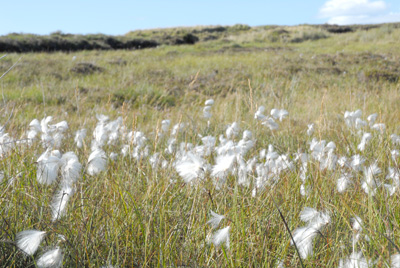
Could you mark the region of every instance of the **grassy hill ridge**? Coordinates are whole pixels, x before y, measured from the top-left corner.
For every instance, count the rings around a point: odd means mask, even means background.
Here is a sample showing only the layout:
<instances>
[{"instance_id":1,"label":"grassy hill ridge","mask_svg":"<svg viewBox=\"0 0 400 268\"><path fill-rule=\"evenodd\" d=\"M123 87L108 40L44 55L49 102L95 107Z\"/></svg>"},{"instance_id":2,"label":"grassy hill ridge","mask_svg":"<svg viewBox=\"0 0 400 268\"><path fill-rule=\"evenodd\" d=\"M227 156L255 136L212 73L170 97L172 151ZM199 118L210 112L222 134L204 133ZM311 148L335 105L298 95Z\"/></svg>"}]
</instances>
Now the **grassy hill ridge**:
<instances>
[{"instance_id":1,"label":"grassy hill ridge","mask_svg":"<svg viewBox=\"0 0 400 268\"><path fill-rule=\"evenodd\" d=\"M101 34L96 34L80 35L63 33L59 31L46 35L25 34L11 33L0 37L0 52L48 52L61 51L100 50L135 49L141 49L154 47L162 45L170 45L193 44L197 42L206 42L214 40L224 40L232 36L238 37L245 36L250 34L261 35L269 41L274 42L302 42L306 40L315 40L329 37L329 34L336 34L360 31L365 31L376 28L384 27L399 28L400 23L394 23L390 24L370 25L351 25L347 26L329 25L302 25L307 27L307 31L296 31L300 26L263 26L251 27L247 25L239 24L231 26L207 26L185 27L143 30L132 31L124 35L118 36L113 36Z\"/></svg>"}]
</instances>

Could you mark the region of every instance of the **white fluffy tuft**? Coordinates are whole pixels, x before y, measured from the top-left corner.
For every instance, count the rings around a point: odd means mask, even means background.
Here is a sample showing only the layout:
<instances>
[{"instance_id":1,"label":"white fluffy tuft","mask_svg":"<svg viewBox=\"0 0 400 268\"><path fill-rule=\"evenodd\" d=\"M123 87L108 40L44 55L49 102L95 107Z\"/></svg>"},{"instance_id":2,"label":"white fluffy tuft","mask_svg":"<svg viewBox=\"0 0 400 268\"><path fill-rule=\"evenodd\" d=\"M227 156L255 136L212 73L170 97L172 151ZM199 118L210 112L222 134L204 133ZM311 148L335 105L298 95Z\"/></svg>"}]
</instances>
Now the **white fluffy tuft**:
<instances>
[{"instance_id":1,"label":"white fluffy tuft","mask_svg":"<svg viewBox=\"0 0 400 268\"><path fill-rule=\"evenodd\" d=\"M72 195L74 191L72 187L67 185L63 185L62 189L56 193L56 194L53 198L51 205L52 215L52 220L53 222L57 220L61 217L65 215L65 211L68 201Z\"/></svg>"},{"instance_id":2,"label":"white fluffy tuft","mask_svg":"<svg viewBox=\"0 0 400 268\"><path fill-rule=\"evenodd\" d=\"M63 255L61 249L57 247L57 248L48 251L43 254L36 262L37 266L40 268L55 268L62 267Z\"/></svg>"},{"instance_id":3,"label":"white fluffy tuft","mask_svg":"<svg viewBox=\"0 0 400 268\"><path fill-rule=\"evenodd\" d=\"M54 151L50 153L49 149L38 158L37 163L38 164L37 169L37 179L39 183L46 184L51 184L57 179L59 167L60 165L60 159L58 154Z\"/></svg>"},{"instance_id":4,"label":"white fluffy tuft","mask_svg":"<svg viewBox=\"0 0 400 268\"><path fill-rule=\"evenodd\" d=\"M17 247L27 254L32 255L36 252L42 240L44 239L46 232L42 231L34 230L26 230L21 232L17 233L16 237L16 241Z\"/></svg>"},{"instance_id":5,"label":"white fluffy tuft","mask_svg":"<svg viewBox=\"0 0 400 268\"><path fill-rule=\"evenodd\" d=\"M190 183L194 181L195 179L199 178L202 173L203 169L204 161L201 157L190 152L189 152L184 155L176 162L175 167L178 173L183 179L186 183Z\"/></svg>"},{"instance_id":6,"label":"white fluffy tuft","mask_svg":"<svg viewBox=\"0 0 400 268\"><path fill-rule=\"evenodd\" d=\"M89 175L93 176L105 170L106 170L107 161L107 157L105 152L102 149L98 148L94 150L93 151L90 155L88 161L88 171Z\"/></svg>"},{"instance_id":7,"label":"white fluffy tuft","mask_svg":"<svg viewBox=\"0 0 400 268\"><path fill-rule=\"evenodd\" d=\"M210 211L210 212L212 216L212 218L206 223L211 225L213 229L217 228L222 219L226 218L225 217L224 215L220 215L211 210Z\"/></svg>"},{"instance_id":8,"label":"white fluffy tuft","mask_svg":"<svg viewBox=\"0 0 400 268\"><path fill-rule=\"evenodd\" d=\"M217 247L224 243L225 243L226 247L229 248L229 232L230 226L229 226L215 232L212 238L212 243Z\"/></svg>"}]
</instances>

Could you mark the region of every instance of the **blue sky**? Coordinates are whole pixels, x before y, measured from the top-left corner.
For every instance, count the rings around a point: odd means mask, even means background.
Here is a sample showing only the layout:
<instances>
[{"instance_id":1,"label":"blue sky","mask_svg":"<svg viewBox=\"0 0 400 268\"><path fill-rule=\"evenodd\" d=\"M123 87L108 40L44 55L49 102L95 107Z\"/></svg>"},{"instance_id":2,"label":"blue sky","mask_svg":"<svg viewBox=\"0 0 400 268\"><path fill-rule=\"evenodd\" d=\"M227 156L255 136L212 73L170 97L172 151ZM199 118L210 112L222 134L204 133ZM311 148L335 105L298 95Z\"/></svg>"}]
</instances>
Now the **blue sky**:
<instances>
[{"instance_id":1,"label":"blue sky","mask_svg":"<svg viewBox=\"0 0 400 268\"><path fill-rule=\"evenodd\" d=\"M400 22L400 0L394 0L290 0L282 1L272 0L250 0L246 1L226 0L204 0L200 1L168 0L129 1L125 0L106 1L100 0L95 1L91 0L50 1L46 0L14 0L10 1L2 0L0 6L0 36L12 32L24 33L47 34L59 30L66 33L84 34L91 33L100 33L117 35L126 33L132 30L181 26L210 25L230 25L241 23L253 26L262 25L294 25L306 23L311 24L318 24L325 23L338 24Z\"/></svg>"}]
</instances>

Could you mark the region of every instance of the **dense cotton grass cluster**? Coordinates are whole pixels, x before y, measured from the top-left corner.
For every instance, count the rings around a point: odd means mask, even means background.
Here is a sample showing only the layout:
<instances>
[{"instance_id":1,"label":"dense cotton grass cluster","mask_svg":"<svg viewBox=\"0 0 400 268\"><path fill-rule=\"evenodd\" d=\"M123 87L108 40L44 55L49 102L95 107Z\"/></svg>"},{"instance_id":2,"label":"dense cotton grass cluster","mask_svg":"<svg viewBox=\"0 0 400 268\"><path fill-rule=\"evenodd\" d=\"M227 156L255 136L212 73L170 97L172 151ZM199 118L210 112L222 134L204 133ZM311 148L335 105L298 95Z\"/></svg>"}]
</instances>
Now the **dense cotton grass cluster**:
<instances>
[{"instance_id":1,"label":"dense cotton grass cluster","mask_svg":"<svg viewBox=\"0 0 400 268\"><path fill-rule=\"evenodd\" d=\"M361 110L345 112L342 120L351 141L342 144L324 139L316 130L315 124L311 122L303 130L302 140L294 147L286 147L276 139L273 145L260 142L264 138L253 133L262 133L274 137L278 131L290 125L289 111L273 108L268 115L265 106L259 106L254 114L254 129L247 128L251 125L233 121L222 128L213 127L213 110L214 100L206 100L203 110L204 128L190 137L184 133L193 132L191 123L162 117L153 132L146 133L137 129L129 129L121 116L114 120L104 115L97 115L97 125L92 129L70 130L66 120L52 125L52 116L32 120L22 140L14 138L1 129L1 155L4 160L25 151L34 150L39 157L34 161L35 173L25 175L35 179L39 190L51 189L52 196L40 210L50 209L49 220L42 215L37 219L48 223L26 222L25 228L17 230L13 241L21 253L14 258L26 258L32 255L32 261L39 267L61 267L65 261L70 265L80 263L82 249L73 248L69 232L58 227L65 224L66 218L70 221L83 204L82 200L95 197L86 195L85 181L93 180L105 185L107 180L117 180L119 174L112 166L129 161L129 165L138 166L137 173L130 174L133 183L144 179L150 185L150 177L143 179L141 173L154 174L155 183L164 182L160 197L175 187L194 203L190 197L198 192L207 195L211 203L203 208L192 207L190 214L184 214L185 200L180 206L172 208L178 217L196 217L195 213L201 209L210 213L205 220L198 216L198 222L189 222L187 226L170 226L168 221L157 221L158 229L166 225L168 230L163 237L166 247L179 242L170 238L181 229L189 233L192 228L201 228L204 236L197 236L193 242L187 236L182 244L191 248L191 255L197 250L206 252L210 250L222 255L226 262L219 265L244 266L248 264L235 262L233 255L247 247L270 248L272 257L264 265L279 267L294 267L304 263L342 267L372 267L378 263L400 267L400 259L397 245L398 235L396 227L385 232L373 229L370 217L374 216L373 204L385 199L397 198L400 184L400 172L397 162L400 156L397 146L400 142L400 138L394 133L386 133L385 123L379 122L377 114L371 114L364 121ZM278 241L272 238L270 244L266 238L262 245L251 242L259 231L253 226L246 228L240 217L255 214L271 201L275 205L267 214L276 215L267 222L275 221L289 228L271 227L271 223L259 222L261 229L267 228L273 236L279 235ZM329 202L336 195L348 196L369 201L367 213L358 215L347 212ZM140 261L126 262L119 254L104 252L102 265L141 265ZM147 231L149 221L143 221L142 215L147 213L144 207L138 210L138 204L133 202L131 213L140 222L137 236L143 236ZM279 209L285 206L285 195L279 194L283 189L299 199L296 211ZM130 182L118 181L118 187L105 189L112 196L123 196L123 190ZM218 196L224 193L235 196L234 203L224 206ZM391 246L383 248L387 253L377 252L376 236ZM2 178L3 191L10 191L14 178ZM145 266L157 264L147 252L144 244ZM377 144L385 144L384 155L374 155ZM244 213L233 213L229 206L245 208ZM125 222L118 222L121 227L128 228L134 219L130 218ZM89 233L96 228L108 228L94 223L93 227L85 225ZM206 262L199 261L198 266L206 266L215 256L211 254ZM120 246L114 244L109 252L119 251ZM41 193L33 191L25 194L34 197ZM398 226L386 217L385 224ZM158 213L170 213L156 206ZM150 235L144 243L153 243ZM75 143L68 146L70 151L64 152L71 140ZM121 201L124 205L124 210L129 211L125 201ZM159 250L165 250L164 245L158 244ZM102 216L113 218L112 212ZM129 241L134 239L130 236L122 238ZM327 190L331 196L320 194ZM330 185L336 188L323 190ZM260 200L255 206L252 200ZM274 233L274 228L282 228ZM131 257L140 260L140 256Z\"/></svg>"}]
</instances>

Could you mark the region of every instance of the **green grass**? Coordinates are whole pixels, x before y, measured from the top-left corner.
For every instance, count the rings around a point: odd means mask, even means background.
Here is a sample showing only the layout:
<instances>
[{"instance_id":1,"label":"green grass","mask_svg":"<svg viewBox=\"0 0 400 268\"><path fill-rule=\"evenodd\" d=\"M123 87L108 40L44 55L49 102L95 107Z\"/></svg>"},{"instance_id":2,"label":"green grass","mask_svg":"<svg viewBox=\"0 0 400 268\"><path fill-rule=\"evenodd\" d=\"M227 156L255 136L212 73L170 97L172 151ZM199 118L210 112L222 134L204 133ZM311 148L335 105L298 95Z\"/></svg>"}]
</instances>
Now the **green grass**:
<instances>
[{"instance_id":1,"label":"green grass","mask_svg":"<svg viewBox=\"0 0 400 268\"><path fill-rule=\"evenodd\" d=\"M64 250L64 267L99 267L108 263L122 267L206 267L274 267L281 259L287 267L299 267L300 262L274 202L278 205L291 231L304 225L298 216L305 206L330 211L331 221L314 241L314 256L303 260L306 267L337 267L340 260L351 254L353 233L350 219L358 214L363 220L363 235L369 235L370 242L363 239L356 246L367 259L377 260L376 267L385 267L396 250L390 241L400 245L398 191L390 198L382 188L371 198L361 188L362 173L356 173L354 186L342 195L336 191L336 180L341 176L339 171L321 171L315 161L310 162L308 173L310 180L306 183L314 190L306 197L300 195L300 167L281 173L279 182L252 197L254 172L250 188L237 185L235 176L229 176L224 187L218 191L209 175L196 186L186 185L172 166L175 156L163 153L169 137L160 137L161 121L168 118L174 124L184 122L188 124L185 131L177 135L177 142L201 144L199 134L217 137L225 132L226 126L236 120L242 129L252 130L256 145L244 159L258 156L261 150L273 144L279 154L288 154L291 160L297 151L308 152L311 138L306 135L307 124L316 123L315 138L336 142L336 154L349 156L359 153L366 157L366 166L377 160L382 173L377 177L385 182L388 166L398 166L390 159L390 150L397 148L390 140L390 133L398 134L400 50L396 43L400 37L400 28L385 25L372 29L336 34L315 26L304 25L293 27L264 27L224 30L215 40L205 41L206 35L215 33L202 30L200 41L193 45L172 46L166 45L144 50L95 51L11 54L0 60L1 74L20 58L19 63L0 81L1 99L0 124L7 124L4 130L16 139L23 138L31 119L52 115L55 123L66 119L70 126L60 152L75 151L85 169L90 150L90 145L97 114L108 114L112 120L122 116L125 129L143 131L148 139L149 154L160 152L171 168L154 170L146 159L138 162L130 157L120 158L114 162L109 159L107 170L94 177L84 172L68 205L66 216L55 223L51 222L50 202L58 187L40 185L36 179L36 160L45 151L38 141L32 147L18 146L0 159L0 170L4 171L5 178L0 184L0 264L6 267L33 267L35 258L25 257L14 245L16 233L30 228L49 232L35 257L56 244L58 233L66 237L59 245ZM376 133L364 153L356 151L361 136L345 127L343 117L344 111L363 110L363 118L375 112L379 115L377 121L386 123L386 133L381 136ZM230 248L219 248L207 243L208 236L214 232L207 224L210 209L229 218L222 221L220 228L230 226ZM254 113L261 104L266 107L266 115L273 108L286 108L291 115L280 124L280 129L272 132L254 120ZM186 34L189 29L168 29L127 34L146 37L165 33ZM77 149L73 142L75 131L84 127L89 130L83 149ZM209 128L202 114L204 101L210 98L215 99ZM72 71L78 63L90 63L102 69L86 74ZM114 146L104 146L107 153L121 151L122 142ZM214 165L216 154L204 159ZM281 28L288 32L276 36L276 31ZM289 41L297 37L304 38L299 42ZM15 181L10 186L7 181L13 177Z\"/></svg>"}]
</instances>

